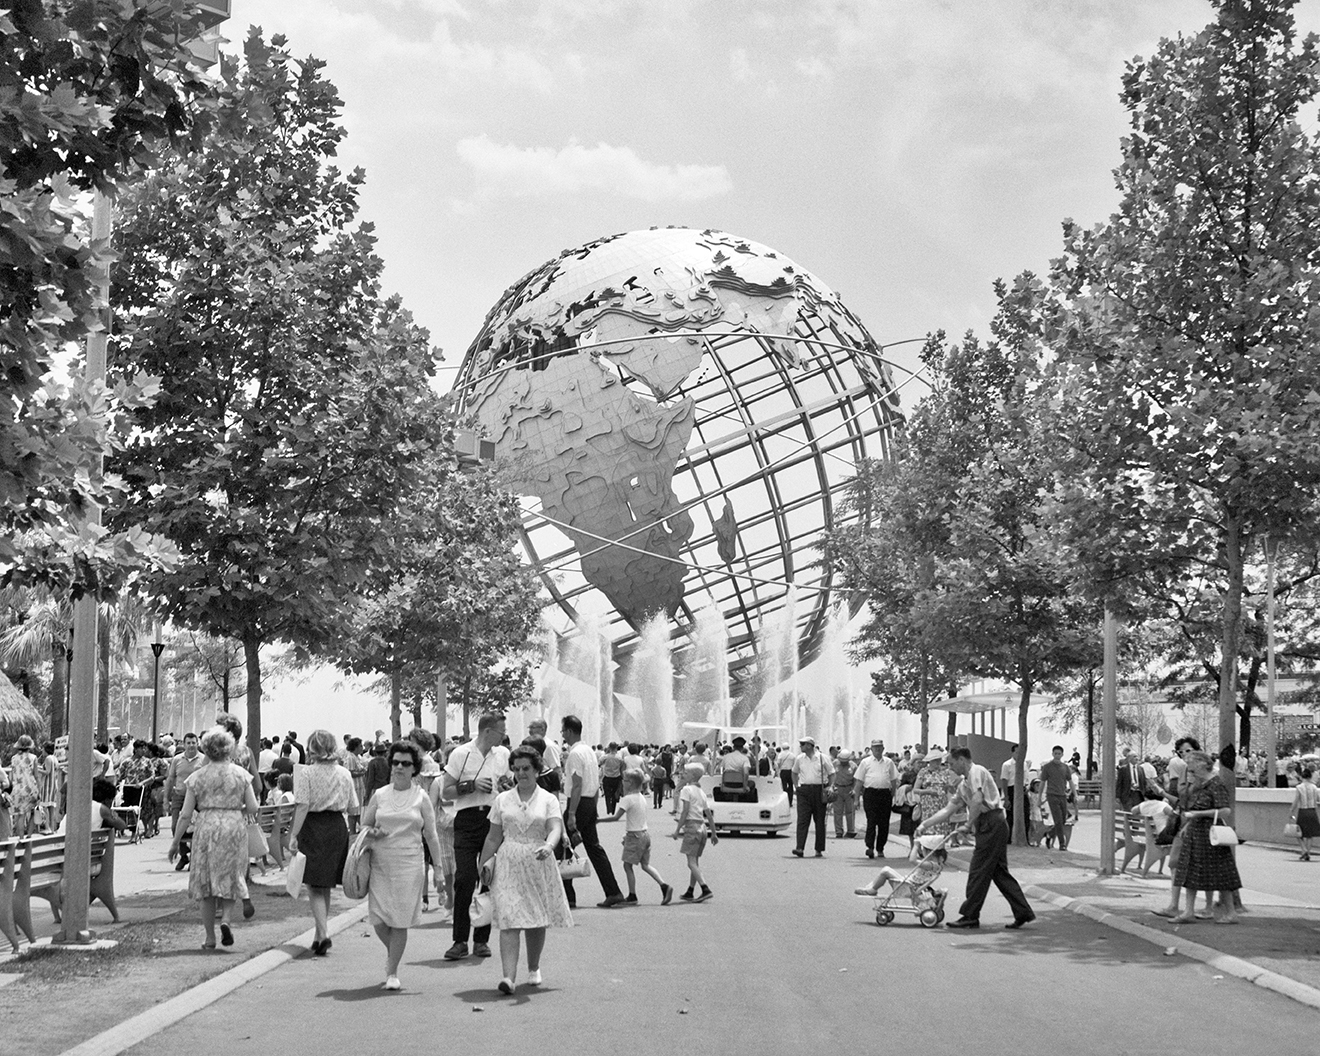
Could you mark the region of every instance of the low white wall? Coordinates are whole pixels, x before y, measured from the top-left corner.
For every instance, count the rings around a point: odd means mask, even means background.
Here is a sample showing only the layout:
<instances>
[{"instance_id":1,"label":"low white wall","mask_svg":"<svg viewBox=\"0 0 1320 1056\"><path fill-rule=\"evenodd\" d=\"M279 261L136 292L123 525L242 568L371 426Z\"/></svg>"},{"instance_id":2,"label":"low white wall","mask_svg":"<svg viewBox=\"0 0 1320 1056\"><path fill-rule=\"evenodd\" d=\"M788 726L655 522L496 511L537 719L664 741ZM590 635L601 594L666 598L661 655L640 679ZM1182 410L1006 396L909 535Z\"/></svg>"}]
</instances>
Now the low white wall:
<instances>
[{"instance_id":1,"label":"low white wall","mask_svg":"<svg viewBox=\"0 0 1320 1056\"><path fill-rule=\"evenodd\" d=\"M1293 842L1292 838L1285 835L1284 828L1289 818L1294 794L1291 789L1247 788L1236 788L1236 808L1232 823L1241 839L1254 841L1285 844Z\"/></svg>"}]
</instances>

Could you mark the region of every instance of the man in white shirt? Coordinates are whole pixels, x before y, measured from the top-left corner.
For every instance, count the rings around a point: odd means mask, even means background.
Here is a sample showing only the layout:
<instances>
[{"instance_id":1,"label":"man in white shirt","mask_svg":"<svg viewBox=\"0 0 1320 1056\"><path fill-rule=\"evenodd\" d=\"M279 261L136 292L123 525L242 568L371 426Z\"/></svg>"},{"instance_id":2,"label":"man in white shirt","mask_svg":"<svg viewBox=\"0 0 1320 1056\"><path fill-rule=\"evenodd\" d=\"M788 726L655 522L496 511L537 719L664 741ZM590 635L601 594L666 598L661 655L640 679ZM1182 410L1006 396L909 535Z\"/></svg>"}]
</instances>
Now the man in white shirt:
<instances>
[{"instance_id":1,"label":"man in white shirt","mask_svg":"<svg viewBox=\"0 0 1320 1056\"><path fill-rule=\"evenodd\" d=\"M488 816L497 794L512 785L508 764L509 750L501 745L505 735L505 720L501 714L486 714L479 719L477 736L473 741L456 747L449 756L444 773L443 798L454 803L454 873L453 946L443 954L448 961L467 957L469 932L473 940L472 954L479 957L490 957L490 924L472 930L469 908L479 882L478 859L490 827Z\"/></svg>"},{"instance_id":2,"label":"man in white shirt","mask_svg":"<svg viewBox=\"0 0 1320 1056\"><path fill-rule=\"evenodd\" d=\"M785 745L780 751L776 758L782 786L787 794L790 807L794 804L795 791L792 772L793 764L796 758L795 754Z\"/></svg>"},{"instance_id":3,"label":"man in white shirt","mask_svg":"<svg viewBox=\"0 0 1320 1056\"><path fill-rule=\"evenodd\" d=\"M579 839L601 884L605 897L597 908L611 908L625 902L607 854L600 843L597 831L598 812L597 799L600 792L600 772L595 752L581 741L582 723L578 717L570 715L563 717L561 728L563 740L567 747L564 766L568 802L564 812L565 827L571 843ZM571 906L577 906L573 881L565 879L563 883Z\"/></svg>"},{"instance_id":4,"label":"man in white shirt","mask_svg":"<svg viewBox=\"0 0 1320 1056\"><path fill-rule=\"evenodd\" d=\"M801 752L792 763L792 776L797 799L797 845L792 852L798 859L804 856L807 835L813 820L815 824L815 857L824 857L826 813L825 788L833 773L833 767L827 757L818 751L814 738L807 736L800 739Z\"/></svg>"},{"instance_id":5,"label":"man in white shirt","mask_svg":"<svg viewBox=\"0 0 1320 1056\"><path fill-rule=\"evenodd\" d=\"M919 836L927 829L964 810L969 814L964 827L975 833L976 840L966 886L966 897L960 909L959 919L945 926L958 929L979 929L979 915L992 882L1008 901L1013 911L1014 920L1006 928L1016 930L1035 919L1035 914L1008 868L1007 851L1009 836L1001 791L987 769L972 762L970 749L958 746L949 752L949 767L963 778L946 807L920 823L916 831Z\"/></svg>"},{"instance_id":6,"label":"man in white shirt","mask_svg":"<svg viewBox=\"0 0 1320 1056\"><path fill-rule=\"evenodd\" d=\"M854 792L861 800L866 819L865 846L866 857L884 857L893 806L893 793L900 779L897 767L885 754L883 739L876 739L871 742L871 754L860 762L854 775Z\"/></svg>"}]
</instances>

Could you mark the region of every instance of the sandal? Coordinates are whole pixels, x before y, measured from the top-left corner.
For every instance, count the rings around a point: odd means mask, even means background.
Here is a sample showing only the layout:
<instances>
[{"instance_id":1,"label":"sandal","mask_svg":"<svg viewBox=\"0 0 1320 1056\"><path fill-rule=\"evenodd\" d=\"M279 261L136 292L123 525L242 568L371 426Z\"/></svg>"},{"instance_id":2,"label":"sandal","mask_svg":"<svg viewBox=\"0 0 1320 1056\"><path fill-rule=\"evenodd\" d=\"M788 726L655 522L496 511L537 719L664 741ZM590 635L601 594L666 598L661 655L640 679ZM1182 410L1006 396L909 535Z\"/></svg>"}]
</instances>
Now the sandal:
<instances>
[{"instance_id":1,"label":"sandal","mask_svg":"<svg viewBox=\"0 0 1320 1056\"><path fill-rule=\"evenodd\" d=\"M216 950L216 943L213 941L209 942L204 942L201 947L203 951Z\"/></svg>"}]
</instances>

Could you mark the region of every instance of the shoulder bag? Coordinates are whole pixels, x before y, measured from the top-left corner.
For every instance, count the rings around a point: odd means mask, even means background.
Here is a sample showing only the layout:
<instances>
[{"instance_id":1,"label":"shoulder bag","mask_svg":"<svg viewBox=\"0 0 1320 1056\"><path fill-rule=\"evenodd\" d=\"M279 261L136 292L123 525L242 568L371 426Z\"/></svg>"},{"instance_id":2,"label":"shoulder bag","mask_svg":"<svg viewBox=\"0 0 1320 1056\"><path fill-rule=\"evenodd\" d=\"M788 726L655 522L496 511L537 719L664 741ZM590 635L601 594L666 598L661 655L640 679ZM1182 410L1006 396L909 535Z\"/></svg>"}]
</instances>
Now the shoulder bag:
<instances>
[{"instance_id":1,"label":"shoulder bag","mask_svg":"<svg viewBox=\"0 0 1320 1056\"><path fill-rule=\"evenodd\" d=\"M370 848L366 830L358 834L348 853L343 870L342 887L344 893L349 899L359 900L367 896L369 888L371 868Z\"/></svg>"}]
</instances>

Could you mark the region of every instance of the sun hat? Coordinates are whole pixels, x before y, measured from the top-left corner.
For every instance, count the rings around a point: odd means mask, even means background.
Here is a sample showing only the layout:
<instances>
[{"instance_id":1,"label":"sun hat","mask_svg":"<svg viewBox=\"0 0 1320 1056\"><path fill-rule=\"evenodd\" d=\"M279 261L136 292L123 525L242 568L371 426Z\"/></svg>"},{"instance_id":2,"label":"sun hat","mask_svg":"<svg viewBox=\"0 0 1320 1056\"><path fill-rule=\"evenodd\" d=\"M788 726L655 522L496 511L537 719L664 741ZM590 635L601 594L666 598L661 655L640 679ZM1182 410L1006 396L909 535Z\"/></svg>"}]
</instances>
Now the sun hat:
<instances>
[{"instance_id":1,"label":"sun hat","mask_svg":"<svg viewBox=\"0 0 1320 1056\"><path fill-rule=\"evenodd\" d=\"M811 744L814 747L817 743L813 737L808 735L809 736L804 736L799 739L799 745Z\"/></svg>"},{"instance_id":2,"label":"sun hat","mask_svg":"<svg viewBox=\"0 0 1320 1056\"><path fill-rule=\"evenodd\" d=\"M933 748L924 758L924 762L936 762L943 761L946 753L941 748Z\"/></svg>"}]
</instances>

